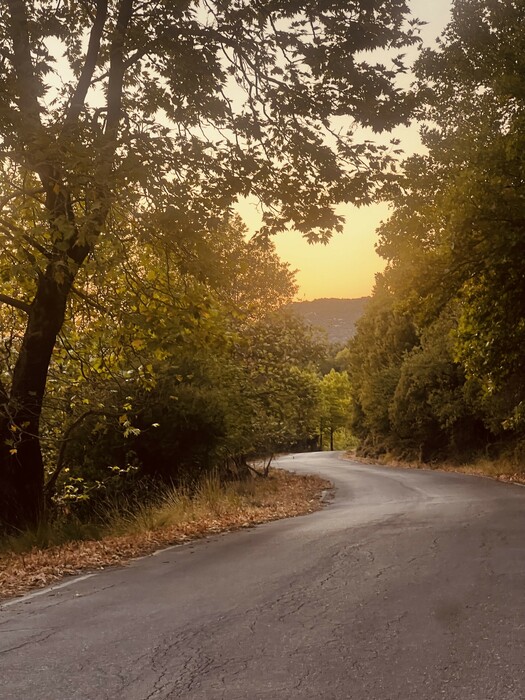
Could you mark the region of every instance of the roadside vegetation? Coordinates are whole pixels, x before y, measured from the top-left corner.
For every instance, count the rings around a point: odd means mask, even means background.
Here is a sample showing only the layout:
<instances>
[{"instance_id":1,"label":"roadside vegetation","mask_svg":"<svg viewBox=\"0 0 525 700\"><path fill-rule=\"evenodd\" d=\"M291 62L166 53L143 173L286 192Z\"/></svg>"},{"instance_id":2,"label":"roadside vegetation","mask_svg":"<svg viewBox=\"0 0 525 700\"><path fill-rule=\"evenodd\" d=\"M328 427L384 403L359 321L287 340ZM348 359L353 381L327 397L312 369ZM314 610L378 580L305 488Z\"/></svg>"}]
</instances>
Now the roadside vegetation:
<instances>
[{"instance_id":1,"label":"roadside vegetation","mask_svg":"<svg viewBox=\"0 0 525 700\"><path fill-rule=\"evenodd\" d=\"M359 124L380 133L406 121L414 104L413 94L398 87L397 78L406 71L403 50L417 42L418 21L411 18L405 0L380 5L336 0L326 8L313 2L182 2L137 3L132 0L65 2L10 0L0 8L0 85L0 240L0 524L6 534L40 527L59 510L85 522L110 502L163 486L196 485L213 472L224 482L246 476L251 458L270 460L274 451L315 445L319 423L320 343L303 324L280 311L296 292L292 271L277 259L270 238L293 227L309 241L326 243L343 226L338 203L367 204L392 181L395 153L355 131ZM252 239L234 211L246 197L258 207L263 223ZM365 57L385 48L392 56L385 64Z\"/></svg>"},{"instance_id":2,"label":"roadside vegetation","mask_svg":"<svg viewBox=\"0 0 525 700\"><path fill-rule=\"evenodd\" d=\"M427 152L405 160L396 190L392 194L393 214L379 231L378 251L388 262L346 355L352 398L351 428L360 441L359 455L430 465L448 464L464 470L521 479L525 476L525 159L524 5L510 0L497 3L480 0L454 2L452 20L437 49L423 51L416 65L421 133Z\"/></svg>"},{"instance_id":3,"label":"roadside vegetation","mask_svg":"<svg viewBox=\"0 0 525 700\"><path fill-rule=\"evenodd\" d=\"M456 458L426 462L405 458L400 458L396 452L388 452L379 454L374 457L364 457L361 450L351 450L346 453L346 457L363 463L376 464L383 466L396 468L421 469L461 473L473 476L485 477L499 481L525 485L525 470L522 462L506 458L491 459L484 457L475 457L467 458L463 461Z\"/></svg>"},{"instance_id":4,"label":"roadside vegetation","mask_svg":"<svg viewBox=\"0 0 525 700\"><path fill-rule=\"evenodd\" d=\"M332 485L319 477L298 475L287 471L271 469L267 479L253 476L241 481L232 481L225 485L215 475L209 475L191 492L187 489L171 488L158 493L147 501L120 503L114 508L108 508L88 524L68 518L42 524L39 528L6 538L0 544L0 598L21 594L29 590L53 584L67 576L125 563L134 558L149 554L161 548L190 541L217 533L252 527L257 524L281 518L299 516L321 508L321 494Z\"/></svg>"}]
</instances>

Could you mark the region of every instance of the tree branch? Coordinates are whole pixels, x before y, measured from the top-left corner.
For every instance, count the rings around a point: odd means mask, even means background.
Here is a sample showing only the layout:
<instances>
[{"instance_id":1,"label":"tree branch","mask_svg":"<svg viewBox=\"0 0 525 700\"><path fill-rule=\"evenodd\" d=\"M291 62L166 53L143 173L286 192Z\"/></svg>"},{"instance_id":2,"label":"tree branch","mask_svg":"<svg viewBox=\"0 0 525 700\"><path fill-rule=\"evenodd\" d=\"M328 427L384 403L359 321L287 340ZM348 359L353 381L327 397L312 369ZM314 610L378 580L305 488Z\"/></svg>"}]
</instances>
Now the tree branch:
<instances>
[{"instance_id":1,"label":"tree branch","mask_svg":"<svg viewBox=\"0 0 525 700\"><path fill-rule=\"evenodd\" d=\"M41 108L37 97L43 92L42 83L35 73L31 53L31 42L29 34L27 8L25 0L7 0L10 18L10 36L13 46L12 63L16 77L15 90L19 110L17 115L22 121L20 133L27 148L27 153L31 166L38 175L48 197L57 181L57 177L54 169L42 154L47 138L41 122Z\"/></svg>"},{"instance_id":2,"label":"tree branch","mask_svg":"<svg viewBox=\"0 0 525 700\"><path fill-rule=\"evenodd\" d=\"M32 237L28 234L23 234L23 238L31 247L39 252L43 256L50 261L52 258L52 254L43 246L39 243Z\"/></svg>"},{"instance_id":3,"label":"tree branch","mask_svg":"<svg viewBox=\"0 0 525 700\"><path fill-rule=\"evenodd\" d=\"M96 309L102 313L107 313L108 309L100 304L96 301L80 290L73 286L71 289L72 293L84 301L89 305Z\"/></svg>"},{"instance_id":4,"label":"tree branch","mask_svg":"<svg viewBox=\"0 0 525 700\"><path fill-rule=\"evenodd\" d=\"M106 411L90 409L79 416L67 427L61 441L55 469L46 484L45 489L46 495L48 499L54 495L55 487L57 481L65 465L65 457L67 445L69 441L71 433L87 418L91 416L116 417L115 415Z\"/></svg>"},{"instance_id":5,"label":"tree branch","mask_svg":"<svg viewBox=\"0 0 525 700\"><path fill-rule=\"evenodd\" d=\"M86 96L90 86L96 66L99 54L102 37L107 17L107 0L97 0L96 5L96 15L94 19L90 35L85 61L77 86L70 103L69 109L64 121L64 131L72 126L78 119L85 103Z\"/></svg>"},{"instance_id":6,"label":"tree branch","mask_svg":"<svg viewBox=\"0 0 525 700\"><path fill-rule=\"evenodd\" d=\"M175 36L179 34L179 28L175 25L170 25L163 31L157 34L157 36L152 40L143 45L140 49L138 49L130 56L127 59L124 63L124 68L127 69L134 65L138 61L151 51L157 48L161 41L163 40L171 34Z\"/></svg>"},{"instance_id":7,"label":"tree branch","mask_svg":"<svg viewBox=\"0 0 525 700\"><path fill-rule=\"evenodd\" d=\"M51 259L53 254L49 251L31 236L29 234L25 233L21 229L6 218L0 217L0 231L2 233L16 244L17 242L17 236L22 239L35 250L36 250L47 259ZM37 263L31 255L31 262L35 264Z\"/></svg>"},{"instance_id":8,"label":"tree branch","mask_svg":"<svg viewBox=\"0 0 525 700\"><path fill-rule=\"evenodd\" d=\"M22 301L1 293L0 294L0 302L23 311L28 314L30 310L30 305Z\"/></svg>"},{"instance_id":9,"label":"tree branch","mask_svg":"<svg viewBox=\"0 0 525 700\"><path fill-rule=\"evenodd\" d=\"M16 191L12 192L5 196L0 199L0 211L12 200L22 196L27 196L36 198L35 195L44 193L44 190L42 188L27 190L22 189L24 188L16 188Z\"/></svg>"},{"instance_id":10,"label":"tree branch","mask_svg":"<svg viewBox=\"0 0 525 700\"><path fill-rule=\"evenodd\" d=\"M32 241L31 237L26 234L20 233L17 228L7 222L1 221L0 219L0 234L2 234L14 243L18 250L22 252L40 277L42 274L42 270L38 264L34 255L23 246L19 246L16 234L18 233L21 239L25 240L27 243L41 252L39 245ZM46 258L50 259L52 257L47 252L43 252ZM16 259L16 253L11 255ZM12 233L13 230L16 233Z\"/></svg>"},{"instance_id":11,"label":"tree branch","mask_svg":"<svg viewBox=\"0 0 525 700\"><path fill-rule=\"evenodd\" d=\"M7 391L3 383L0 378L0 421L2 417L2 411L1 407L6 405L9 399Z\"/></svg>"},{"instance_id":12,"label":"tree branch","mask_svg":"<svg viewBox=\"0 0 525 700\"><path fill-rule=\"evenodd\" d=\"M110 62L107 97L107 109L106 136L112 141L116 139L118 126L121 117L123 85L125 72L124 53L124 48L126 35L133 13L133 0L121 0L118 16L112 38L110 50Z\"/></svg>"},{"instance_id":13,"label":"tree branch","mask_svg":"<svg viewBox=\"0 0 525 700\"><path fill-rule=\"evenodd\" d=\"M23 0L7 0L10 16L10 28L13 47L13 52L10 57L16 74L17 82L18 101L20 113L30 125L29 137L34 136L35 130L41 127L40 112L40 106L38 102L38 95L41 87L35 75L32 62L26 5Z\"/></svg>"}]
</instances>

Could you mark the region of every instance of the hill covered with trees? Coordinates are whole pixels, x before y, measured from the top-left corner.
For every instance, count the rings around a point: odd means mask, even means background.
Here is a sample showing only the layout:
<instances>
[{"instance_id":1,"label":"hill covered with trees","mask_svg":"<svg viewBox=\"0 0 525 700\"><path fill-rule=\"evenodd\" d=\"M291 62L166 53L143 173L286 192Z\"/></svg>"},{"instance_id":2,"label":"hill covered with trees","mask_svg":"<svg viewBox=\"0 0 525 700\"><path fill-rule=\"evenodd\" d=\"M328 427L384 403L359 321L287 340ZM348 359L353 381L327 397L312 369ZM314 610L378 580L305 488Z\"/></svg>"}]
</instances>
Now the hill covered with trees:
<instances>
[{"instance_id":1,"label":"hill covered with trees","mask_svg":"<svg viewBox=\"0 0 525 700\"><path fill-rule=\"evenodd\" d=\"M323 298L310 301L293 302L288 308L296 315L300 317L310 325L314 327L323 329L327 333L328 341L338 344L346 343L355 333L356 323L363 313L369 298L369 296L355 299Z\"/></svg>"}]
</instances>

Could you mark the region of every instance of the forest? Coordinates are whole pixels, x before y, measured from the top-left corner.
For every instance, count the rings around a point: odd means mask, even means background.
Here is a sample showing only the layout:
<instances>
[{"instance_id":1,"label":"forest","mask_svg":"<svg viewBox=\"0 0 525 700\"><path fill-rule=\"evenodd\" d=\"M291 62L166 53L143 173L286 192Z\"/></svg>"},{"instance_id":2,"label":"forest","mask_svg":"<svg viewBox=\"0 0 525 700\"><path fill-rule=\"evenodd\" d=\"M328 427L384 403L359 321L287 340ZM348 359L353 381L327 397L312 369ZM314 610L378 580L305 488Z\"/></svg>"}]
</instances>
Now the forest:
<instances>
[{"instance_id":1,"label":"forest","mask_svg":"<svg viewBox=\"0 0 525 700\"><path fill-rule=\"evenodd\" d=\"M378 252L387 262L386 270L377 280L373 298L350 345L348 359L353 404L352 427L361 440L362 454L387 454L427 462L450 459L463 460L482 455L489 459L507 459L522 471L525 443L525 373L523 348L525 339L525 157L524 2L470 0L453 4L452 19L436 49L423 51L415 64L417 110L425 153L406 158L391 198L392 216L379 230Z\"/></svg>"},{"instance_id":2,"label":"forest","mask_svg":"<svg viewBox=\"0 0 525 700\"><path fill-rule=\"evenodd\" d=\"M525 126L524 5L521 1L465 0L454 2L451 22L435 49L421 49L415 66L408 65L405 50L419 45L420 23L403 0L304 2L296 0L187 0L146 3L135 0L6 1L0 10L1 263L0 268L0 521L5 532L35 526L61 509L81 517L121 492L147 493L150 484L192 484L211 472L225 479L248 472L259 459L265 474L276 452L337 447L337 433L348 427L359 440L361 454L391 453L421 460L507 452L519 460L525 426L525 382L521 354L525 331L525 277L522 260L525 195L522 141ZM325 244L343 227L338 204L364 206L376 201L390 201L393 215L379 230L378 252L388 261L352 342L338 349L285 309L297 292L293 271L276 256L272 235L297 229L313 244ZM397 125L419 124L425 151L404 160L389 132ZM248 196L259 204L263 225L251 234L236 213L236 203ZM409 69L415 82L404 89Z\"/></svg>"}]
</instances>

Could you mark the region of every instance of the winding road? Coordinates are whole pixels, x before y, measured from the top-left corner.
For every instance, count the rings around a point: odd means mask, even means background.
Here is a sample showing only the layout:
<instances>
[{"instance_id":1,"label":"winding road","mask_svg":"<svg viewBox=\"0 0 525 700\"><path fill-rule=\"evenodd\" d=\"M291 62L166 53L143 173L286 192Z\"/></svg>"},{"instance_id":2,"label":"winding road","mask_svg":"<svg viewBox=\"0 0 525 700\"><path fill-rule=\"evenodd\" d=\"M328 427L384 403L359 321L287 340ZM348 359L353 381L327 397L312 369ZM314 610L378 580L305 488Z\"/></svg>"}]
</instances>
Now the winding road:
<instances>
[{"instance_id":1,"label":"winding road","mask_svg":"<svg viewBox=\"0 0 525 700\"><path fill-rule=\"evenodd\" d=\"M334 481L335 498L323 511L164 550L125 567L106 570L0 606L0 698L6 700L145 700L176 698L207 700L311 699L319 700L525 700L525 488L458 474L385 468L353 463L329 452L283 457L277 465L300 472L318 473Z\"/></svg>"}]
</instances>

